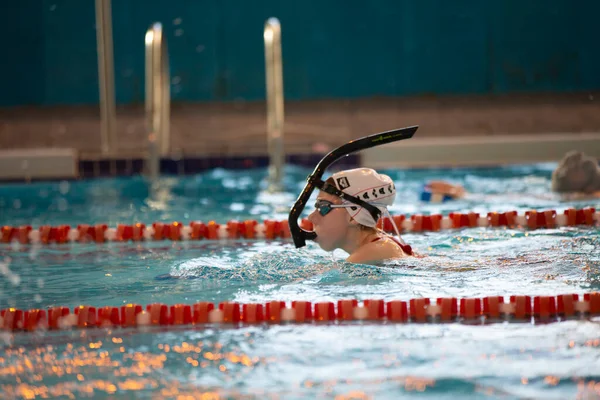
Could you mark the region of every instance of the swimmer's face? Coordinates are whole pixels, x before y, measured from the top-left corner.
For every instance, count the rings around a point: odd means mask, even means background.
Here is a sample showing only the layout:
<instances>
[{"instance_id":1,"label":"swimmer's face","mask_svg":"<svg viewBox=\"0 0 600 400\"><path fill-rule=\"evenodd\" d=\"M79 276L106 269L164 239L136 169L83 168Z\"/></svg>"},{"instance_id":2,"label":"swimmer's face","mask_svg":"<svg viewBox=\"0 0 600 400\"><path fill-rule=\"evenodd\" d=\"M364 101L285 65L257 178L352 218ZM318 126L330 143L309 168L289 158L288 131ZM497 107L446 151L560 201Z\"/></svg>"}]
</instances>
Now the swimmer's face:
<instances>
[{"instance_id":1,"label":"swimmer's face","mask_svg":"<svg viewBox=\"0 0 600 400\"><path fill-rule=\"evenodd\" d=\"M321 212L317 209L308 216L308 220L313 224L314 230L317 235L316 241L323 250L330 251L340 247L345 237L350 224L351 219L345 208L332 208L326 213L327 207ZM335 205L343 204L341 199L337 197L324 192L319 192L317 199L317 203L324 205L328 203Z\"/></svg>"},{"instance_id":2,"label":"swimmer's face","mask_svg":"<svg viewBox=\"0 0 600 400\"><path fill-rule=\"evenodd\" d=\"M569 152L561 161L552 175L552 190L559 192L592 192L597 189L595 184L600 178L600 169L595 158L588 156L581 152Z\"/></svg>"}]
</instances>

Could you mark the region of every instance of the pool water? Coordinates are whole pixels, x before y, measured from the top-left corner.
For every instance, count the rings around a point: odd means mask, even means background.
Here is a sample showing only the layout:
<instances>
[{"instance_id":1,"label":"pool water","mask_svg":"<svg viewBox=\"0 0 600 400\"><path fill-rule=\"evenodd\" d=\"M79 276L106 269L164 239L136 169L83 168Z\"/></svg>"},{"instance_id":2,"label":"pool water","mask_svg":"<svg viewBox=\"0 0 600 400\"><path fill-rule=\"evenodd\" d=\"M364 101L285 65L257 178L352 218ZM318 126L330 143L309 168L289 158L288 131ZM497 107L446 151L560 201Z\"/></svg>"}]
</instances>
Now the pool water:
<instances>
[{"instance_id":1,"label":"pool water","mask_svg":"<svg viewBox=\"0 0 600 400\"><path fill-rule=\"evenodd\" d=\"M9 398L42 398L46 396L126 398L330 398L536 398L553 399L600 398L600 324L598 318L549 324L501 323L478 326L460 323L430 324L389 324L359 323L263 326L128 330L122 329L1 334L0 389ZM420 297L468 297L517 294L550 295L596 291L600 289L600 230L594 226L529 231L514 229L470 229L403 235L404 239L426 257L378 266L345 264L343 252L325 253L313 243L296 250L290 240L217 241L39 245L0 244L0 307L43 308L55 306L146 304L158 302L169 304L209 301L267 302L273 300L337 301L344 298L402 300ZM113 179L0 186L0 214L3 225L42 224L116 223L246 219L286 219L289 207L303 186L309 170L287 166L284 194L266 195L266 170L236 171L215 170L201 175L165 179L152 191L143 178ZM590 206L600 208L600 200L566 202L548 192L553 163L478 169L384 171L394 179L399 193L391 214L543 210ZM440 204L421 204L418 200L421 186L427 179L444 179L463 184L473 195L465 200Z\"/></svg>"}]
</instances>

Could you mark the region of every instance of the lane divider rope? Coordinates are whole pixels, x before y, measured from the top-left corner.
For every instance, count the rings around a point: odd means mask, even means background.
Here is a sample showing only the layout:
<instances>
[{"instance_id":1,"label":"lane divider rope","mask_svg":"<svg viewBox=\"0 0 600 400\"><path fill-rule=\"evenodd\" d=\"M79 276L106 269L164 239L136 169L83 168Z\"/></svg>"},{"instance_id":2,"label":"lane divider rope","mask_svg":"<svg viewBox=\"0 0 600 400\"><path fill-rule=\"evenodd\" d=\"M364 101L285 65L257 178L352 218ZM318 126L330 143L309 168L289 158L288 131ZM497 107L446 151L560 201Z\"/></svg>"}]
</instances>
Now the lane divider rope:
<instances>
[{"instance_id":1,"label":"lane divider rope","mask_svg":"<svg viewBox=\"0 0 600 400\"><path fill-rule=\"evenodd\" d=\"M97 307L82 305L71 310L67 307L53 307L45 310L41 309L22 310L14 308L0 310L0 328L7 331L27 331L96 328L130 328L152 326L219 324L240 325L265 324L337 322L352 321L375 321L393 323L463 322L477 324L505 321L550 323L577 318L587 318L600 315L600 291L582 294L563 294L555 296L528 296L524 295L492 296L477 298L417 298L406 301L396 300L369 299L360 302L355 299L344 299L336 302L278 301L244 304L233 302L223 302L217 305L210 302L198 302L192 305L184 304L169 305L158 303L149 304L144 307L138 304L129 304L118 307L109 306Z\"/></svg>"},{"instance_id":2,"label":"lane divider rope","mask_svg":"<svg viewBox=\"0 0 600 400\"><path fill-rule=\"evenodd\" d=\"M116 242L173 240L213 240L262 239L273 240L291 238L287 220L266 220L261 223L255 220L238 221L232 220L225 223L193 221L186 225L179 222L166 223L156 222L149 225L138 223L131 225L119 224L115 227L110 227L106 224L80 224L75 227L67 225L54 226L44 225L34 229L31 225L17 226L3 226L0 231L0 243L44 244L76 242ZM546 229L570 226L595 226L600 222L600 213L594 208L573 209L569 208L560 213L555 210L536 211L532 210L520 214L516 211L478 213L473 212L463 213L450 213L447 217L440 214L428 215L397 215L392 217L401 231L413 233L481 227L489 228ZM389 218L383 218L378 222L378 227L389 233L393 233L393 227ZM306 230L312 230L312 223L304 218L299 225Z\"/></svg>"}]
</instances>

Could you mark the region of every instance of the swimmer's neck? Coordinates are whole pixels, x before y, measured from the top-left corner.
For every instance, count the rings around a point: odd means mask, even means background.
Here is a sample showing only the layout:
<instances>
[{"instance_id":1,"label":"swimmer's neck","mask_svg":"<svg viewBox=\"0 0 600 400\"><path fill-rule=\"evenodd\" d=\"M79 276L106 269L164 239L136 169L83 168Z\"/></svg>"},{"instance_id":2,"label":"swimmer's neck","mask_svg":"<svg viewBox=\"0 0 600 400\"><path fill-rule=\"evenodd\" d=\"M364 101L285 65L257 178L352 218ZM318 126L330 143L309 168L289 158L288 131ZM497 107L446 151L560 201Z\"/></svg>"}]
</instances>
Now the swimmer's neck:
<instances>
[{"instance_id":1,"label":"swimmer's neck","mask_svg":"<svg viewBox=\"0 0 600 400\"><path fill-rule=\"evenodd\" d=\"M357 227L349 230L344 243L340 247L350 255L357 251L361 247L370 242L380 235L379 231L364 230Z\"/></svg>"}]
</instances>

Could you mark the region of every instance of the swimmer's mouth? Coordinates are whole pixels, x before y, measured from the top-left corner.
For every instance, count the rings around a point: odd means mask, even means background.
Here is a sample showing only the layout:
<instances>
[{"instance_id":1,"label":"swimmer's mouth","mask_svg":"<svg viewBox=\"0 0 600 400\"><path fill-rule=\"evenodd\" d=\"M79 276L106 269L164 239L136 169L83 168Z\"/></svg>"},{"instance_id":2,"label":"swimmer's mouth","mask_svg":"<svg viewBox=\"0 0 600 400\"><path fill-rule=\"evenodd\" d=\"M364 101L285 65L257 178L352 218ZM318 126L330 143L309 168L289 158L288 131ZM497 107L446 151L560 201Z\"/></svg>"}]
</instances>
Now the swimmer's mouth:
<instances>
[{"instance_id":1,"label":"swimmer's mouth","mask_svg":"<svg viewBox=\"0 0 600 400\"><path fill-rule=\"evenodd\" d=\"M412 137L418 128L418 126L414 126L375 134L351 141L333 150L324 157L317 165L312 174L308 176L306 185L290 211L288 221L291 234L297 249L306 245L306 240L314 240L318 237L315 231L308 231L301 228L298 223L298 219L315 188L320 188L324 186L324 182L321 179L327 167L342 158L350 154L358 151Z\"/></svg>"}]
</instances>

